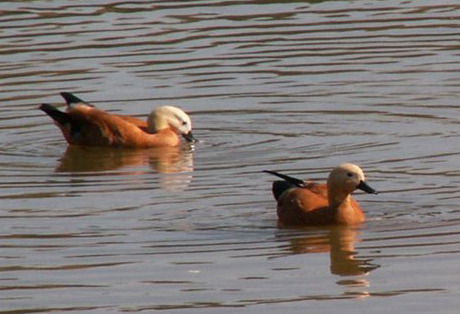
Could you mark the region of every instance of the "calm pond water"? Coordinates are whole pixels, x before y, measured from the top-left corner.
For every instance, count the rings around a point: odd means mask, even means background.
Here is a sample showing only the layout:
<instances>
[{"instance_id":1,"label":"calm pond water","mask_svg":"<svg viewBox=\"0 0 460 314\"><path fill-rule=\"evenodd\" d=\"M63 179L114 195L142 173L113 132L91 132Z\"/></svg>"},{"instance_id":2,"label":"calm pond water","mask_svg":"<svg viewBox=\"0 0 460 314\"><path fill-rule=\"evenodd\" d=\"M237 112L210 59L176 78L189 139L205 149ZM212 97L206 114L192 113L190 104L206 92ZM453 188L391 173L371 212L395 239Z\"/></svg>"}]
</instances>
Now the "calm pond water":
<instances>
[{"instance_id":1,"label":"calm pond water","mask_svg":"<svg viewBox=\"0 0 460 314\"><path fill-rule=\"evenodd\" d=\"M282 313L389 313L458 313L460 302L460 203L460 77L459 26L460 4L455 0L361 1L185 1L0 1L0 133L0 313L72 312L90 313L166 311L170 313ZM108 111L144 116L158 105L175 104L191 114L200 143L175 149L134 151L68 148L56 126L36 107L41 103L63 104L60 91L68 91ZM358 229L278 229L270 186L274 178L260 171L267 169L323 181L331 168L345 161L361 165L379 195L356 194L370 220Z\"/></svg>"}]
</instances>

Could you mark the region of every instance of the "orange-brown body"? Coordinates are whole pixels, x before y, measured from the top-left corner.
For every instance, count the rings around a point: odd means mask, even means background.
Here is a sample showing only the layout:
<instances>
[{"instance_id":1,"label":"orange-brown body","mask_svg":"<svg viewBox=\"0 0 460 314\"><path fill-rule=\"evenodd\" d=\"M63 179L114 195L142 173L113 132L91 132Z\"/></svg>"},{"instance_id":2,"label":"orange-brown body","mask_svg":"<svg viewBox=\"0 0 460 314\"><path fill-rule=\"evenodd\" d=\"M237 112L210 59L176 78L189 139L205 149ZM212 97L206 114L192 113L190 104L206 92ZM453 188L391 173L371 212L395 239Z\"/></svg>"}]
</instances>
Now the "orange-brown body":
<instances>
[{"instance_id":1,"label":"orange-brown body","mask_svg":"<svg viewBox=\"0 0 460 314\"><path fill-rule=\"evenodd\" d=\"M156 110L152 112L147 121L143 121L137 118L129 116L112 114L96 108L86 103L69 93L62 93L68 104L66 112L62 112L52 106L44 104L40 106L40 109L47 113L61 130L65 139L68 143L73 145L119 147L128 148L145 148L166 146L171 147L179 145L181 141L179 135L182 134L187 140L192 141L194 140L191 134L191 122L189 117L181 110L177 108L168 106L160 107Z\"/></svg>"},{"instance_id":2,"label":"orange-brown body","mask_svg":"<svg viewBox=\"0 0 460 314\"><path fill-rule=\"evenodd\" d=\"M358 224L365 221L365 216L357 201L350 197L336 208L329 206L327 184L309 183L304 187L296 187L284 192L278 200L277 209L278 218L281 225L298 226L332 225L337 224L345 225L346 224Z\"/></svg>"},{"instance_id":3,"label":"orange-brown body","mask_svg":"<svg viewBox=\"0 0 460 314\"><path fill-rule=\"evenodd\" d=\"M176 146L180 144L180 139L178 134L169 127L160 130L153 134L147 133L147 123L134 117L117 115L113 115L101 110L92 107L82 106L78 106L67 111L67 114L72 123L63 126L58 124L66 140L69 144L90 146L103 146L133 148L145 148L163 146ZM71 130L77 125L79 129L78 133Z\"/></svg>"},{"instance_id":4,"label":"orange-brown body","mask_svg":"<svg viewBox=\"0 0 460 314\"><path fill-rule=\"evenodd\" d=\"M265 171L286 180L273 182L273 193L277 202L277 213L280 226L310 226L333 225L353 225L361 223L365 221L365 216L357 201L352 198L351 194L356 189L360 189L369 193L375 193L377 192L366 184L362 170L358 166L351 164L342 164L332 170L328 178L327 184L323 184L307 182L271 171Z\"/></svg>"}]
</instances>

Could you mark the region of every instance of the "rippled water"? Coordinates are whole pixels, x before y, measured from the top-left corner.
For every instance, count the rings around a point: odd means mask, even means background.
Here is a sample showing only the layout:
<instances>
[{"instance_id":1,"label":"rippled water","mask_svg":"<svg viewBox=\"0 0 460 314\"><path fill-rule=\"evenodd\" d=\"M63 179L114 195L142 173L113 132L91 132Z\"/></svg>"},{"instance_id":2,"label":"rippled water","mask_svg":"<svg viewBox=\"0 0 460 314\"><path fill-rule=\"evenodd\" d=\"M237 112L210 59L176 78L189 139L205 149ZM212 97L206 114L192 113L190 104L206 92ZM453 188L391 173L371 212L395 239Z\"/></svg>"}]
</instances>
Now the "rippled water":
<instances>
[{"instance_id":1,"label":"rippled water","mask_svg":"<svg viewBox=\"0 0 460 314\"><path fill-rule=\"evenodd\" d=\"M0 231L0 309L2 313L71 312L143 312L167 310L171 313L233 313L237 311L272 313L339 312L457 313L460 303L458 272L459 247L460 151L459 101L460 57L458 47L460 6L456 0L386 1L122 1L31 1L0 1L0 135ZM143 116L159 105L176 104L191 114L200 143L175 149L134 151L68 148L57 128L36 107L41 103L61 104L60 91L69 91L107 111ZM359 229L278 229L270 187L273 178L260 171L271 169L306 178L324 180L330 168L347 160L363 166L370 184L381 192L377 195L357 195L370 221Z\"/></svg>"}]
</instances>

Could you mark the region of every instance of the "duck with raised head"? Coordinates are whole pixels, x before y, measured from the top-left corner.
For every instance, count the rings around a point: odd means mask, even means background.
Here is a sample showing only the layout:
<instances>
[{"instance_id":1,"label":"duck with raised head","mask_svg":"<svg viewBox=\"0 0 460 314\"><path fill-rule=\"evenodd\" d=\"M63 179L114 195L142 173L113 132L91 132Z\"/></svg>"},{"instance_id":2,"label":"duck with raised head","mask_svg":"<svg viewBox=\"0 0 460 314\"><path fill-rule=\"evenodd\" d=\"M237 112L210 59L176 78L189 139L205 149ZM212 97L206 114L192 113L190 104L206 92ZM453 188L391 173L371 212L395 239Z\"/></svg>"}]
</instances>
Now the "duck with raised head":
<instances>
[{"instance_id":1,"label":"duck with raised head","mask_svg":"<svg viewBox=\"0 0 460 314\"><path fill-rule=\"evenodd\" d=\"M70 93L62 92L61 95L67 103L67 110L64 112L49 104L42 104L39 108L51 117L62 132L67 142L73 145L114 147L127 148L174 147L180 144L180 134L184 137L187 142L195 142L192 132L192 125L190 117L181 109L171 106L162 106L155 109L148 117L147 122L131 116L112 114L99 109Z\"/></svg>"},{"instance_id":2,"label":"duck with raised head","mask_svg":"<svg viewBox=\"0 0 460 314\"><path fill-rule=\"evenodd\" d=\"M365 221L365 216L361 208L356 200L351 195L357 188L368 193L377 194L377 192L366 183L364 174L361 168L354 164L346 163L334 168L330 173L326 184L322 184L309 181L305 181L272 171L263 171L285 179L282 181L274 181L272 191L277 203L277 213L280 226L310 226L333 225L352 225L359 224Z\"/></svg>"}]
</instances>

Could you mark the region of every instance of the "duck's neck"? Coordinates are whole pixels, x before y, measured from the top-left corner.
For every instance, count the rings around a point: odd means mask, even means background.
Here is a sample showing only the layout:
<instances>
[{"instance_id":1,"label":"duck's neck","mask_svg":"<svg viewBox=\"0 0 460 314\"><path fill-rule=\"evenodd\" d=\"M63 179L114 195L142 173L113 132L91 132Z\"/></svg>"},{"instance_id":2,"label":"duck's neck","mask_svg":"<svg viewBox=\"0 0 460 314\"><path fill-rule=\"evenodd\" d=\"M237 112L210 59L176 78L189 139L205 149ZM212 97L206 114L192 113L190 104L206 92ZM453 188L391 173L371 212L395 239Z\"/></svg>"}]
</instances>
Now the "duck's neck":
<instances>
[{"instance_id":1,"label":"duck's neck","mask_svg":"<svg viewBox=\"0 0 460 314\"><path fill-rule=\"evenodd\" d=\"M328 190L329 207L335 210L338 210L351 204L351 198L350 194L346 193L338 193L334 191Z\"/></svg>"},{"instance_id":2,"label":"duck's neck","mask_svg":"<svg viewBox=\"0 0 460 314\"><path fill-rule=\"evenodd\" d=\"M154 113L153 113L147 117L147 132L153 134L158 132L161 130L168 128L169 126L166 120L162 117Z\"/></svg>"},{"instance_id":3,"label":"duck's neck","mask_svg":"<svg viewBox=\"0 0 460 314\"><path fill-rule=\"evenodd\" d=\"M329 194L329 207L333 214L337 223L342 224L357 224L363 222L364 219L361 210L354 205L352 199L351 194L345 194L341 195L333 194Z\"/></svg>"}]
</instances>

